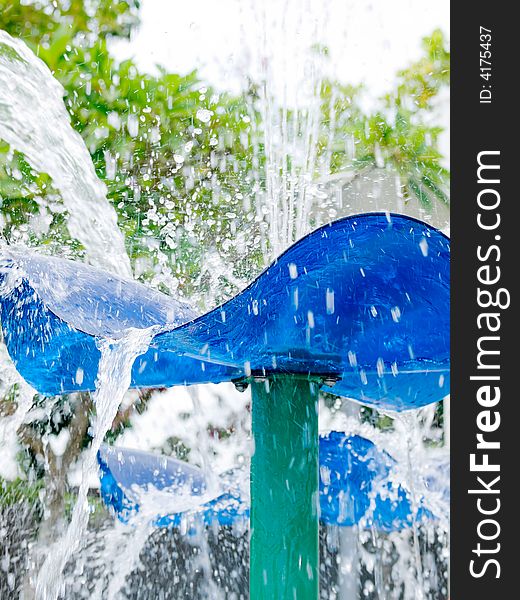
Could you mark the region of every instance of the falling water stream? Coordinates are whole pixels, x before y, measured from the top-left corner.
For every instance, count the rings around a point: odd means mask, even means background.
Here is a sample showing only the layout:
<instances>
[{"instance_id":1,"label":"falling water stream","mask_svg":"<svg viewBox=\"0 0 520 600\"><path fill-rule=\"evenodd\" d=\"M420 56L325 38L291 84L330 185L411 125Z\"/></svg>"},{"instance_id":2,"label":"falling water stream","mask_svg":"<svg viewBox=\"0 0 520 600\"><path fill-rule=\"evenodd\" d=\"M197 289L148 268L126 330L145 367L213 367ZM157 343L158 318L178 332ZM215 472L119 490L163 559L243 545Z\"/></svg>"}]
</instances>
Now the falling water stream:
<instances>
[{"instance_id":1,"label":"falling water stream","mask_svg":"<svg viewBox=\"0 0 520 600\"><path fill-rule=\"evenodd\" d=\"M39 571L36 587L37 600L55 600L64 585L62 574L67 562L79 548L87 529L89 514L87 495L89 487L89 478L97 469L97 454L108 430L111 426L124 396L130 385L131 371L135 358L146 351L151 339L156 331L152 328L143 330L131 329L119 340L102 340L99 344L101 353L95 391L93 395L96 416L92 429L92 440L88 449L84 456L81 471L81 480L77 498L70 522L63 537L59 537L50 549Z\"/></svg>"},{"instance_id":2,"label":"falling water stream","mask_svg":"<svg viewBox=\"0 0 520 600\"><path fill-rule=\"evenodd\" d=\"M256 154L265 149L265 173L253 172L258 213L267 225L262 231L266 262L321 222L324 206L327 219L347 214L317 181L330 170L331 148L319 155L321 97L320 92L326 72L322 54L312 48L326 40L327 23L332 14L320 8L320 3L308 2L315 19L304 19L296 1L286 0L279 11L271 12L269 2L250 5L248 19L256 27L245 30L244 37L259 85L257 105L251 107L251 121L259 112L262 124L255 123L251 143ZM386 534L362 526L349 530L349 552L341 553L342 528L334 527L328 532L330 564L351 581L344 589L357 589L360 598L372 600L442 600L448 595L438 590L445 577L449 512L441 490L425 488L425 469L435 467L436 452L425 447L424 440L434 437L430 408L403 418L391 415L394 425L384 430L347 413L348 401L333 407L320 404L320 428L323 433L334 429L365 436L393 455L398 466L392 474L393 482L409 490L415 513L424 498L439 520L434 524ZM83 245L90 263L130 278L131 268L115 213L106 198L106 187L97 177L89 154L80 136L73 131L63 100L63 90L45 65L21 42L0 31L0 138L25 156L33 169L50 175L66 208L69 233ZM56 600L74 592L75 597L121 599L149 539L154 535L152 521L163 506L172 510L171 497L159 491L140 501L141 511L129 524L116 523L98 530L88 531L90 511L87 497L91 475L97 472L97 453L128 389L134 359L146 351L154 330L129 330L120 340L99 340L101 357L93 402L96 414L90 430L91 442L82 456L80 486L69 524L50 547L38 548L40 566L35 582L36 600ZM189 512L215 496L218 490L206 435L205 409L196 389L192 397L194 418L200 432L193 437L208 484L207 492L196 499L178 494L175 509ZM214 579L208 530L197 521L183 522L181 532L198 551L190 565L204 577L203 598L227 597ZM3 387L18 383L18 411L0 421L0 445L14 435L30 411L35 391L18 377L7 357L0 356ZM299 73L288 75L289 64L283 60L289 52L300 54ZM80 584L88 567L96 573L96 583L82 593ZM241 420L241 430L234 432L239 446L248 434ZM337 587L327 597L348 600ZM330 122L326 146L333 138L334 121ZM409 443L403 448L403 434Z\"/></svg>"},{"instance_id":3,"label":"falling water stream","mask_svg":"<svg viewBox=\"0 0 520 600\"><path fill-rule=\"evenodd\" d=\"M131 276L130 263L125 249L124 238L118 227L116 213L106 198L106 188L96 175L90 155L80 135L72 129L69 116L63 102L64 90L45 64L33 54L25 44L0 30L0 137L10 144L11 149L23 153L33 169L49 175L60 193L68 214L67 224L71 236L81 242L85 248L89 259L92 263L123 276Z\"/></svg>"},{"instance_id":4,"label":"falling water stream","mask_svg":"<svg viewBox=\"0 0 520 600\"><path fill-rule=\"evenodd\" d=\"M130 264L124 245L124 238L117 225L116 214L106 198L106 189L95 173L91 158L80 135L73 130L63 102L64 90L43 62L35 56L24 43L0 30L0 137L9 143L11 149L23 153L33 169L49 175L60 194L68 213L67 224L71 235L84 245L87 257L92 263L123 276L131 276ZM87 526L89 514L87 498L90 477L97 469L97 452L112 422L129 383L130 371L135 357L146 349L151 333L147 331L132 331L121 340L112 343L100 341L101 359L94 401L96 408L96 422L90 447L84 458L78 497L70 523L62 539L59 535L53 546L45 552L46 558L38 574L36 593L38 598L53 600L57 597L62 580L62 573L67 561L78 548ZM15 382L18 386L17 412L2 423L2 445L7 444L6 435L15 434L32 405L34 391L15 374L10 373L8 378L2 377L3 383ZM7 370L14 371L11 361L6 360Z\"/></svg>"},{"instance_id":5,"label":"falling water stream","mask_svg":"<svg viewBox=\"0 0 520 600\"><path fill-rule=\"evenodd\" d=\"M321 110L321 87L327 73L322 53L312 46L322 39L333 10L322 3L307 2L303 12L300 3L290 0L280 3L269 1L261 3L252 3L244 13L247 18L242 41L251 59L249 67L259 80L259 96L256 108L261 116L258 136L252 140L265 148L264 188L258 205L264 214L268 225L266 233L266 260L273 259L291 244L308 232L312 226L312 210L316 203L325 199L326 195L316 182L316 175L321 171L330 169L330 157L326 152L322 158L318 156ZM250 119L255 120L253 106Z\"/></svg>"},{"instance_id":6,"label":"falling water stream","mask_svg":"<svg viewBox=\"0 0 520 600\"><path fill-rule=\"evenodd\" d=\"M37 393L18 373L8 355L5 345L0 344L0 397L4 397L10 390L16 389L16 410L11 414L0 419L0 453L8 454L8 448L12 446L16 441L16 437L18 429L23 423L32 406L34 397ZM1 472L3 477L10 476L12 477L16 475L16 465L10 464L8 460L4 460L2 465Z\"/></svg>"}]
</instances>

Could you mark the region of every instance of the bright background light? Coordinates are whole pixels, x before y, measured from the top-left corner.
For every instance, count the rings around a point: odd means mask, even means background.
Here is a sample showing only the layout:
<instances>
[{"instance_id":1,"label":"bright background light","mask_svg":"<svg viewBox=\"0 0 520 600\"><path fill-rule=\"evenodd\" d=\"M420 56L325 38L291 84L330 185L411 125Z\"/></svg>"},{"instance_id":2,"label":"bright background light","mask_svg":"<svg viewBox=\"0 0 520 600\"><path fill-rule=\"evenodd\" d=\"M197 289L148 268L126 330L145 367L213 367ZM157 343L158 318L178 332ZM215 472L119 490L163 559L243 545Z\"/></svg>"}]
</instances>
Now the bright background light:
<instances>
[{"instance_id":1,"label":"bright background light","mask_svg":"<svg viewBox=\"0 0 520 600\"><path fill-rule=\"evenodd\" d=\"M187 1L157 0L143 0L141 11L142 25L130 42L120 41L113 43L112 49L119 59L133 57L141 69L152 72L157 63L174 72L185 73L197 67L209 83L225 89L235 90L240 86L243 73L251 67L251 49L255 44L254 38L260 28L257 15L265 11L267 20L279 22L285 17L287 22L287 44L285 56L289 61L287 72L291 74L290 61L297 63L299 56L290 48L319 19L325 19L325 34L320 41L329 47L334 74L341 80L348 83L364 83L374 96L391 89L396 72L421 55L420 40L438 27L449 34L449 0L434 2L423 0L375 0L368 2L361 0L299 0L295 2L280 0L194 0ZM304 16L298 31L288 31L296 12Z\"/></svg>"}]
</instances>

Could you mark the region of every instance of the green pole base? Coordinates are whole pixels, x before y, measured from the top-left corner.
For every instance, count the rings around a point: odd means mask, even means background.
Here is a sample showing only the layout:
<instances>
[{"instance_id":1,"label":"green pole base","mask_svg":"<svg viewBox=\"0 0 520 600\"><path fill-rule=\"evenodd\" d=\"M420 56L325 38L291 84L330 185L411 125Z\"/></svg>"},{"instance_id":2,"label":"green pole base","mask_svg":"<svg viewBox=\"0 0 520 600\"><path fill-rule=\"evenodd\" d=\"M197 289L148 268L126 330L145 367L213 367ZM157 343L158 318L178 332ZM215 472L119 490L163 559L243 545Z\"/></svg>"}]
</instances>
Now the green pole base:
<instances>
[{"instance_id":1,"label":"green pole base","mask_svg":"<svg viewBox=\"0 0 520 600\"><path fill-rule=\"evenodd\" d=\"M252 382L252 425L254 446L251 464L251 531L250 554L250 600L317 600L319 596L319 573L318 468L318 379L295 375L272 375L264 380Z\"/></svg>"}]
</instances>

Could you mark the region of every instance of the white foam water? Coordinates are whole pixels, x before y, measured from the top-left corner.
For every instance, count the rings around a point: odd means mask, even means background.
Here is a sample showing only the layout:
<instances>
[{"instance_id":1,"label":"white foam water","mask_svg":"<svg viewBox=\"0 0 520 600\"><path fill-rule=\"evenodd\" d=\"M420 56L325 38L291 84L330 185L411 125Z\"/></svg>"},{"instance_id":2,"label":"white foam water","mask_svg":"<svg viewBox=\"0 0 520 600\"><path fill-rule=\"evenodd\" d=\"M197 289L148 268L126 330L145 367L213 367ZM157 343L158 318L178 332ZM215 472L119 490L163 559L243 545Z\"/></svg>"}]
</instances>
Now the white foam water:
<instances>
[{"instance_id":1,"label":"white foam water","mask_svg":"<svg viewBox=\"0 0 520 600\"><path fill-rule=\"evenodd\" d=\"M3 458L0 462L0 477L12 479L19 475L15 461L10 459L16 454L13 450L17 444L17 431L24 422L28 413L32 407L34 398L37 393L18 373L7 352L6 346L0 343L0 398L4 398L9 392L14 392L15 396L16 408L13 413L0 418L0 454Z\"/></svg>"},{"instance_id":2,"label":"white foam water","mask_svg":"<svg viewBox=\"0 0 520 600\"><path fill-rule=\"evenodd\" d=\"M92 263L123 276L131 276L130 262L125 249L124 237L118 227L116 214L106 197L106 186L98 179L89 153L80 135L72 128L69 115L63 102L64 90L45 64L21 41L0 30L0 138L6 141L13 149L22 153L33 169L49 175L60 193L68 214L67 222L70 235L80 241L85 248L88 258Z\"/></svg>"},{"instance_id":3,"label":"white foam water","mask_svg":"<svg viewBox=\"0 0 520 600\"><path fill-rule=\"evenodd\" d=\"M96 409L96 416L92 429L93 436L90 446L85 454L81 471L81 480L77 499L72 514L71 521L63 537L57 540L49 550L46 558L39 571L36 586L36 600L56 600L64 584L62 573L68 561L79 548L88 526L89 508L87 496L89 487L89 476L97 471L97 454L107 432L111 426L124 396L130 385L132 368L135 358L146 351L157 328L131 329L119 340L100 340L99 345L101 353L95 391L93 395L93 403Z\"/></svg>"}]
</instances>

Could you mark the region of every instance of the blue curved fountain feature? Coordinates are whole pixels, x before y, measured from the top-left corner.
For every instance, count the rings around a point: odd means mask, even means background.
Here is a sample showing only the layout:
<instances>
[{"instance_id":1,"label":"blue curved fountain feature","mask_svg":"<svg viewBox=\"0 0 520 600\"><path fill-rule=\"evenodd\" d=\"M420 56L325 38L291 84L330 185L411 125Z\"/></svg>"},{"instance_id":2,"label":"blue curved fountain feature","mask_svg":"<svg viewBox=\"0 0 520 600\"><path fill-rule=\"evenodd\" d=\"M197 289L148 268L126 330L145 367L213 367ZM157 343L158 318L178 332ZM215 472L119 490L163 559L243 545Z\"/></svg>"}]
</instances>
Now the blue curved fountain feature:
<instances>
[{"instance_id":1,"label":"blue curved fountain feature","mask_svg":"<svg viewBox=\"0 0 520 600\"><path fill-rule=\"evenodd\" d=\"M357 435L347 436L342 433L333 431L325 436L321 436L319 441L320 495L320 517L322 522L333 525L346 526L361 524L367 528L374 526L379 530L388 532L410 527L414 521L430 520L435 518L421 498L414 512L409 493L400 485L392 483L390 475L397 462L388 453L380 449L372 441ZM425 485L430 486L434 483L427 481Z\"/></svg>"},{"instance_id":2,"label":"blue curved fountain feature","mask_svg":"<svg viewBox=\"0 0 520 600\"><path fill-rule=\"evenodd\" d=\"M21 375L41 393L48 395L94 389L100 353L96 342L100 337L120 338L128 328L158 328L148 351L133 363L132 387L156 387L236 380L264 373L323 375L326 382L338 382L324 390L371 405L403 411L440 400L449 393L449 240L444 234L422 222L405 216L375 213L344 218L317 229L289 248L240 294L200 317L186 304L132 281L127 281L81 263L29 253L3 252L0 271L1 289L0 306L3 335L11 357Z\"/></svg>"},{"instance_id":3,"label":"blue curved fountain feature","mask_svg":"<svg viewBox=\"0 0 520 600\"><path fill-rule=\"evenodd\" d=\"M154 527L179 526L184 515L198 515L207 524L217 522L222 526L249 519L249 498L235 471L230 471L222 475L209 498L207 484L202 470L182 461L152 453L115 447L103 446L98 455L101 482L100 493L105 503L123 523L130 522L140 511L140 500L158 490L166 493L171 499L166 509L163 493L160 505L150 518ZM388 477L396 462L389 454L377 448L373 442L357 435L348 436L339 432L330 432L319 440L320 482L319 493L321 522L330 525L346 526L361 525L366 528L376 527L380 531L394 531L410 527L413 521L431 520L435 518L420 500L415 516L409 495L403 487L392 483ZM191 508L186 510L181 507L191 498Z\"/></svg>"},{"instance_id":4,"label":"blue curved fountain feature","mask_svg":"<svg viewBox=\"0 0 520 600\"><path fill-rule=\"evenodd\" d=\"M206 523L217 522L221 525L230 525L238 520L249 516L249 504L234 472L225 473L221 476L213 489L209 491L206 479L202 470L187 463L176 459L148 452L103 445L98 454L98 459L100 478L100 494L106 505L112 509L120 521L127 523L139 513L141 499L152 496L154 492L166 492L170 508L166 511L164 503L165 494L161 498L161 506L151 518L152 524L157 527L179 526L184 513L196 513L202 516ZM179 504L190 504L191 509L181 509Z\"/></svg>"}]
</instances>

